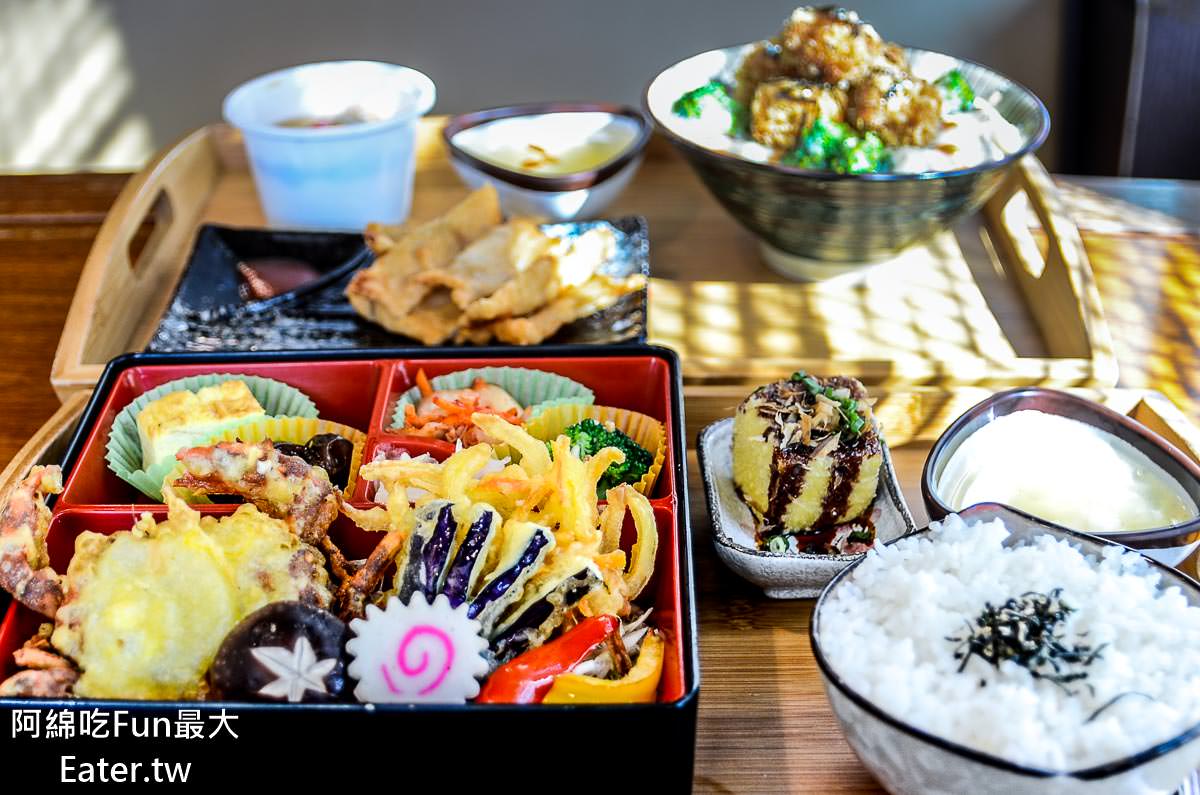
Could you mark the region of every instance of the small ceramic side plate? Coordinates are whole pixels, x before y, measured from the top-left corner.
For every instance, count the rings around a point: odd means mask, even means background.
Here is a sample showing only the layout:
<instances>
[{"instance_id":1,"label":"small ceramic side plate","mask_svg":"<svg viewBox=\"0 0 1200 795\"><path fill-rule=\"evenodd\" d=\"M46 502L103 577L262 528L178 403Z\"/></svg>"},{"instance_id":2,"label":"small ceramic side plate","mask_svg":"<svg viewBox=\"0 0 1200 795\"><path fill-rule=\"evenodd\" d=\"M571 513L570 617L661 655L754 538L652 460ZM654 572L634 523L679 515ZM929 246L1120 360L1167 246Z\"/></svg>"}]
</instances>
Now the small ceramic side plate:
<instances>
[{"instance_id":1,"label":"small ceramic side plate","mask_svg":"<svg viewBox=\"0 0 1200 795\"><path fill-rule=\"evenodd\" d=\"M844 568L860 559L863 555L817 555L800 553L763 551L756 548L756 521L750 509L737 494L732 477L732 436L734 419L728 418L711 424L702 430L698 438L700 466L713 525L713 534L716 550L723 563L740 576L762 588L768 597L779 599L816 598L828 582ZM899 488L887 445L882 445L884 460L871 516L877 535L877 545L918 530Z\"/></svg>"}]
</instances>

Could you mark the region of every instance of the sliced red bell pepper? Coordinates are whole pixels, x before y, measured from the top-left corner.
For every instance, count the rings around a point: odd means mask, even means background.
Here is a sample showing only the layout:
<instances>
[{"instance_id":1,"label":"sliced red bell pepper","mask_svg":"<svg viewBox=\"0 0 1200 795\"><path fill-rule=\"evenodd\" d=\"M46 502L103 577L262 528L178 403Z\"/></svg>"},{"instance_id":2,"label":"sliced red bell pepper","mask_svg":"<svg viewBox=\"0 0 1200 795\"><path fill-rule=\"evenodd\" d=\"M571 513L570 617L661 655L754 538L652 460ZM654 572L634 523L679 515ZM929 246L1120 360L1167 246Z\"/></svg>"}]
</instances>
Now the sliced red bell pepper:
<instances>
[{"instance_id":1,"label":"sliced red bell pepper","mask_svg":"<svg viewBox=\"0 0 1200 795\"><path fill-rule=\"evenodd\" d=\"M496 669L484 684L475 702L487 703L527 704L540 702L552 685L556 676L567 672L586 658L620 628L620 621L611 614L586 618L556 639L524 653Z\"/></svg>"}]
</instances>

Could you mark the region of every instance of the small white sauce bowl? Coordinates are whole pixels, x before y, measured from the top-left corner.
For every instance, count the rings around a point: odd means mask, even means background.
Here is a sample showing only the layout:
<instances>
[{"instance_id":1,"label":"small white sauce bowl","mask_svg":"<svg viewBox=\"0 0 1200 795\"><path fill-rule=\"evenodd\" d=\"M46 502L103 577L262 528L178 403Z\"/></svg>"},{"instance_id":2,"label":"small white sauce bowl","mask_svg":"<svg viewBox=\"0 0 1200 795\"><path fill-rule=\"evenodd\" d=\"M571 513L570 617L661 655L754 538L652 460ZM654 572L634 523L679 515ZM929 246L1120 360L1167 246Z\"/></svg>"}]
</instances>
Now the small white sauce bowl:
<instances>
[{"instance_id":1,"label":"small white sauce bowl","mask_svg":"<svg viewBox=\"0 0 1200 795\"><path fill-rule=\"evenodd\" d=\"M504 212L509 215L535 216L555 221L564 221L596 217L625 189L640 165L644 148L650 136L650 126L641 113L631 107L596 103L539 103L484 110L453 117L442 131L453 167L465 184L474 189L490 182L496 189ZM540 175L499 165L476 155L481 148L506 146L520 148L528 144L531 131L569 143L583 143L605 118L610 123L630 125L629 143L609 160L591 168L564 174Z\"/></svg>"},{"instance_id":2,"label":"small white sauce bowl","mask_svg":"<svg viewBox=\"0 0 1200 795\"><path fill-rule=\"evenodd\" d=\"M243 133L252 173L268 220L276 226L360 231L370 221L398 223L408 218L412 198L417 120L431 109L436 95L434 84L425 74L406 67L372 61L342 61L301 65L260 76L234 89L223 102L223 116ZM301 118L326 119L352 110L360 110L370 121L326 127L286 127L279 124Z\"/></svg>"}]
</instances>

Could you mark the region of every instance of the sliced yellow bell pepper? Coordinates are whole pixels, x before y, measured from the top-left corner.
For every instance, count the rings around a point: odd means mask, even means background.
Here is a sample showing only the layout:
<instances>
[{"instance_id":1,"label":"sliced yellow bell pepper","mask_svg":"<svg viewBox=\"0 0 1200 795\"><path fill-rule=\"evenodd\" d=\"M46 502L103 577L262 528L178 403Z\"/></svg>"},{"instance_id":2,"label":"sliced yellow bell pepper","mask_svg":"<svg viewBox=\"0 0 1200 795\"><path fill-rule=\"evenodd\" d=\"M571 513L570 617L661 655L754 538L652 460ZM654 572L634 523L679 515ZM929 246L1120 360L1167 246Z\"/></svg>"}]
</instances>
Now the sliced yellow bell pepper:
<instances>
[{"instance_id":1,"label":"sliced yellow bell pepper","mask_svg":"<svg viewBox=\"0 0 1200 795\"><path fill-rule=\"evenodd\" d=\"M637 661L625 677L613 681L590 676L566 673L558 676L541 703L575 703L579 704L622 703L651 703L655 701L663 667L665 646L663 639L657 633L650 633L644 639Z\"/></svg>"}]
</instances>

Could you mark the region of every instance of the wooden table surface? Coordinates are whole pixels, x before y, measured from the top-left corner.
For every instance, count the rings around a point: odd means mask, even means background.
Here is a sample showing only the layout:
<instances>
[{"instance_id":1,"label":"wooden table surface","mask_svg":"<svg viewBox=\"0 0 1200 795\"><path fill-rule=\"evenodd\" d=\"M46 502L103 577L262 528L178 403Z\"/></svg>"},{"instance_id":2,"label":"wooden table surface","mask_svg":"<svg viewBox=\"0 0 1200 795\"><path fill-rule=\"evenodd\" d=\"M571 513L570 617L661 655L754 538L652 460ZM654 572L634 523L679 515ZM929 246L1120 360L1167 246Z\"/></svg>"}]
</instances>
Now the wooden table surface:
<instances>
[{"instance_id":1,"label":"wooden table surface","mask_svg":"<svg viewBox=\"0 0 1200 795\"><path fill-rule=\"evenodd\" d=\"M875 791L876 785L855 759L830 717L808 647L809 602L773 602L720 566L715 557L694 453L689 454L691 502L700 614L702 693L696 751L696 788L702 791L767 791L852 792ZM1155 388L1167 394L1194 420L1200 403L1200 359L1194 335L1200 334L1200 319L1194 298L1200 279L1196 231L1200 228L1200 185L1157 181L1066 179L1062 183L1087 210L1084 235L1120 359L1122 385ZM0 177L0 389L5 422L0 427L0 464L7 462L59 405L49 385L50 364L82 264L106 211L128 177L119 173ZM722 278L770 279L751 238L724 214L677 157L663 147L655 148L620 206L646 215L654 237L656 274L676 278L697 278L695 272L719 272ZM688 403L688 436L732 407L711 400ZM910 497L915 483L903 483Z\"/></svg>"}]
</instances>

